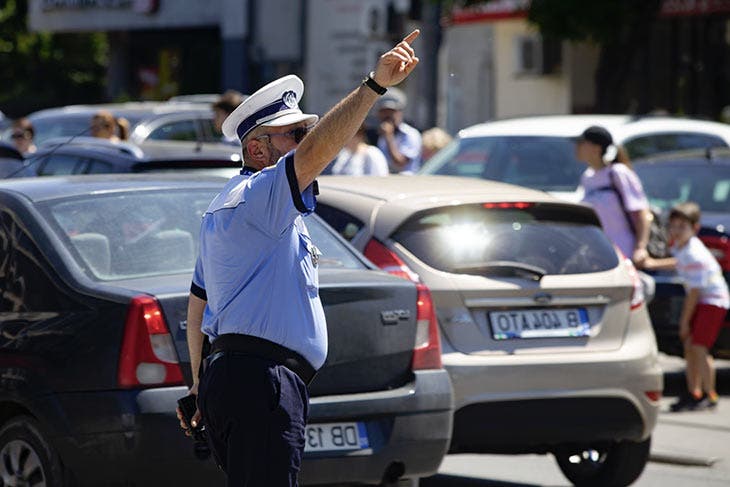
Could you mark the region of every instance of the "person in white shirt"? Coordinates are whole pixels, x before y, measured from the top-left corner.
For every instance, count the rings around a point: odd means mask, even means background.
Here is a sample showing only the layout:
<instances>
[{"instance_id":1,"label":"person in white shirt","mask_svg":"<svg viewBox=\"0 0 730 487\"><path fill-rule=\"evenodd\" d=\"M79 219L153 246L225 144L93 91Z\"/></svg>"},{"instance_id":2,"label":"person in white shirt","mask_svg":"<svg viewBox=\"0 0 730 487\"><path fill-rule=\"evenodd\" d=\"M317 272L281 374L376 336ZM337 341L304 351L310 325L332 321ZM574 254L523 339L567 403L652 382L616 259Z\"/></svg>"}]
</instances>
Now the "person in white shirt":
<instances>
[{"instance_id":1,"label":"person in white shirt","mask_svg":"<svg viewBox=\"0 0 730 487\"><path fill-rule=\"evenodd\" d=\"M382 152L377 147L367 144L365 139L366 135L366 130L363 124L355 134L339 153L332 166L330 174L337 175L366 176L385 176L389 174L388 164Z\"/></svg>"},{"instance_id":2,"label":"person in white shirt","mask_svg":"<svg viewBox=\"0 0 730 487\"><path fill-rule=\"evenodd\" d=\"M696 235L700 227L700 208L695 202L684 202L673 207L669 216L669 234L674 243L671 249L674 257L663 259L646 258L643 266L648 269L675 269L684 282L687 291L680 319L679 336L683 343L686 362L686 376L688 393L671 405L671 410L676 411L715 408L718 402L718 397L715 386L715 371L713 358L710 352L724 324L730 304L730 294L720 266L717 261Z\"/></svg>"}]
</instances>

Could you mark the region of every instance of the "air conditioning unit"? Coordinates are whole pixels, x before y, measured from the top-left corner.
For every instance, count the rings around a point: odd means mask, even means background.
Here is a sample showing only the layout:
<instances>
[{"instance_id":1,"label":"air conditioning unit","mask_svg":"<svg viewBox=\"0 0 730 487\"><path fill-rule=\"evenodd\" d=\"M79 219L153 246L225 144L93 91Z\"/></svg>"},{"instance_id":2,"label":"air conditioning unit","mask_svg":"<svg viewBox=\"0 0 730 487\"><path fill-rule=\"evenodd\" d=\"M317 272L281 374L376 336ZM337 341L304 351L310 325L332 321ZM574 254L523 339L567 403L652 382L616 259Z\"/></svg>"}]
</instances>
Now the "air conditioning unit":
<instances>
[{"instance_id":1,"label":"air conditioning unit","mask_svg":"<svg viewBox=\"0 0 730 487\"><path fill-rule=\"evenodd\" d=\"M522 75L544 75L555 74L560 72L562 61L562 43L558 40L550 39L546 39L538 34L530 35L517 36L514 43L515 59L515 74Z\"/></svg>"}]
</instances>

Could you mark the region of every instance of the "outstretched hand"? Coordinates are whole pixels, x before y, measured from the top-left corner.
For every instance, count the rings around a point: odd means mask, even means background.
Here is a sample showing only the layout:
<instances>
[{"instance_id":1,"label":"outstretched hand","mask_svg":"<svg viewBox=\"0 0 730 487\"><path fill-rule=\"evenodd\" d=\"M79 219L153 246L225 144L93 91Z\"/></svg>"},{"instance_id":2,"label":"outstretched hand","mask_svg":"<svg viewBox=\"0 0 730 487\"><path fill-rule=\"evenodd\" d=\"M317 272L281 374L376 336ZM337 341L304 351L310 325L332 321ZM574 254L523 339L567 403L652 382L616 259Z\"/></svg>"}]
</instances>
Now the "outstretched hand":
<instances>
[{"instance_id":1,"label":"outstretched hand","mask_svg":"<svg viewBox=\"0 0 730 487\"><path fill-rule=\"evenodd\" d=\"M417 28L407 36L393 48L381 56L375 69L373 78L379 84L384 87L396 85L405 79L417 65L419 60L410 44L419 36L420 32Z\"/></svg>"}]
</instances>

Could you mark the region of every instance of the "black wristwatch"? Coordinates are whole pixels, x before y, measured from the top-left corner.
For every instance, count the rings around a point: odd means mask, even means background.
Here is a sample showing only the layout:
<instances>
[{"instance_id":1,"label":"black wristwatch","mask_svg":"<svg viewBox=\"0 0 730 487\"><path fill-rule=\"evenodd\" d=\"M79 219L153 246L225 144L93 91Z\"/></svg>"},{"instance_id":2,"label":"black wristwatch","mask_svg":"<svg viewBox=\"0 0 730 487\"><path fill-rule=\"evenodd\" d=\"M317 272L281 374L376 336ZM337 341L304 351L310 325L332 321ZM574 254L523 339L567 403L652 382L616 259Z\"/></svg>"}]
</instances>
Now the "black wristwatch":
<instances>
[{"instance_id":1,"label":"black wristwatch","mask_svg":"<svg viewBox=\"0 0 730 487\"><path fill-rule=\"evenodd\" d=\"M373 79L374 74L375 73L371 71L367 77L363 80L362 84L368 87L372 90L379 95L383 95L387 92L387 88L384 87L379 84Z\"/></svg>"}]
</instances>

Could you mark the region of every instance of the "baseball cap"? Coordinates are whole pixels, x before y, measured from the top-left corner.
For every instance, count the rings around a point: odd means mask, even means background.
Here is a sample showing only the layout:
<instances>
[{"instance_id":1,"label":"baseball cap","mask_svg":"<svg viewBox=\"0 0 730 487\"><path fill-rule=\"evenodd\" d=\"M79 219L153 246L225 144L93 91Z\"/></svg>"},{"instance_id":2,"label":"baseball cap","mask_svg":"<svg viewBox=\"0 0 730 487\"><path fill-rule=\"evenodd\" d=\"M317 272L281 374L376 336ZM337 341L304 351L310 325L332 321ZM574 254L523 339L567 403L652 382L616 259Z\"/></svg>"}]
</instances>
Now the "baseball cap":
<instances>
[{"instance_id":1,"label":"baseball cap","mask_svg":"<svg viewBox=\"0 0 730 487\"><path fill-rule=\"evenodd\" d=\"M261 126L284 126L305 121L310 125L316 123L319 119L318 115L304 113L299 109L298 103L304 92L304 85L301 79L294 75L287 75L268 84L258 90L243 101L225 120L222 125L222 131L226 137L242 139L255 128Z\"/></svg>"},{"instance_id":2,"label":"baseball cap","mask_svg":"<svg viewBox=\"0 0 730 487\"><path fill-rule=\"evenodd\" d=\"M393 87L389 87L387 92L378 99L377 106L378 109L392 109L401 111L405 109L407 101L407 98L404 92L397 88Z\"/></svg>"},{"instance_id":3,"label":"baseball cap","mask_svg":"<svg viewBox=\"0 0 730 487\"><path fill-rule=\"evenodd\" d=\"M585 140L595 144L601 146L604 151L609 146L614 143L611 134L604 128L600 126L595 125L589 127L584 130L579 139L580 140Z\"/></svg>"}]
</instances>

